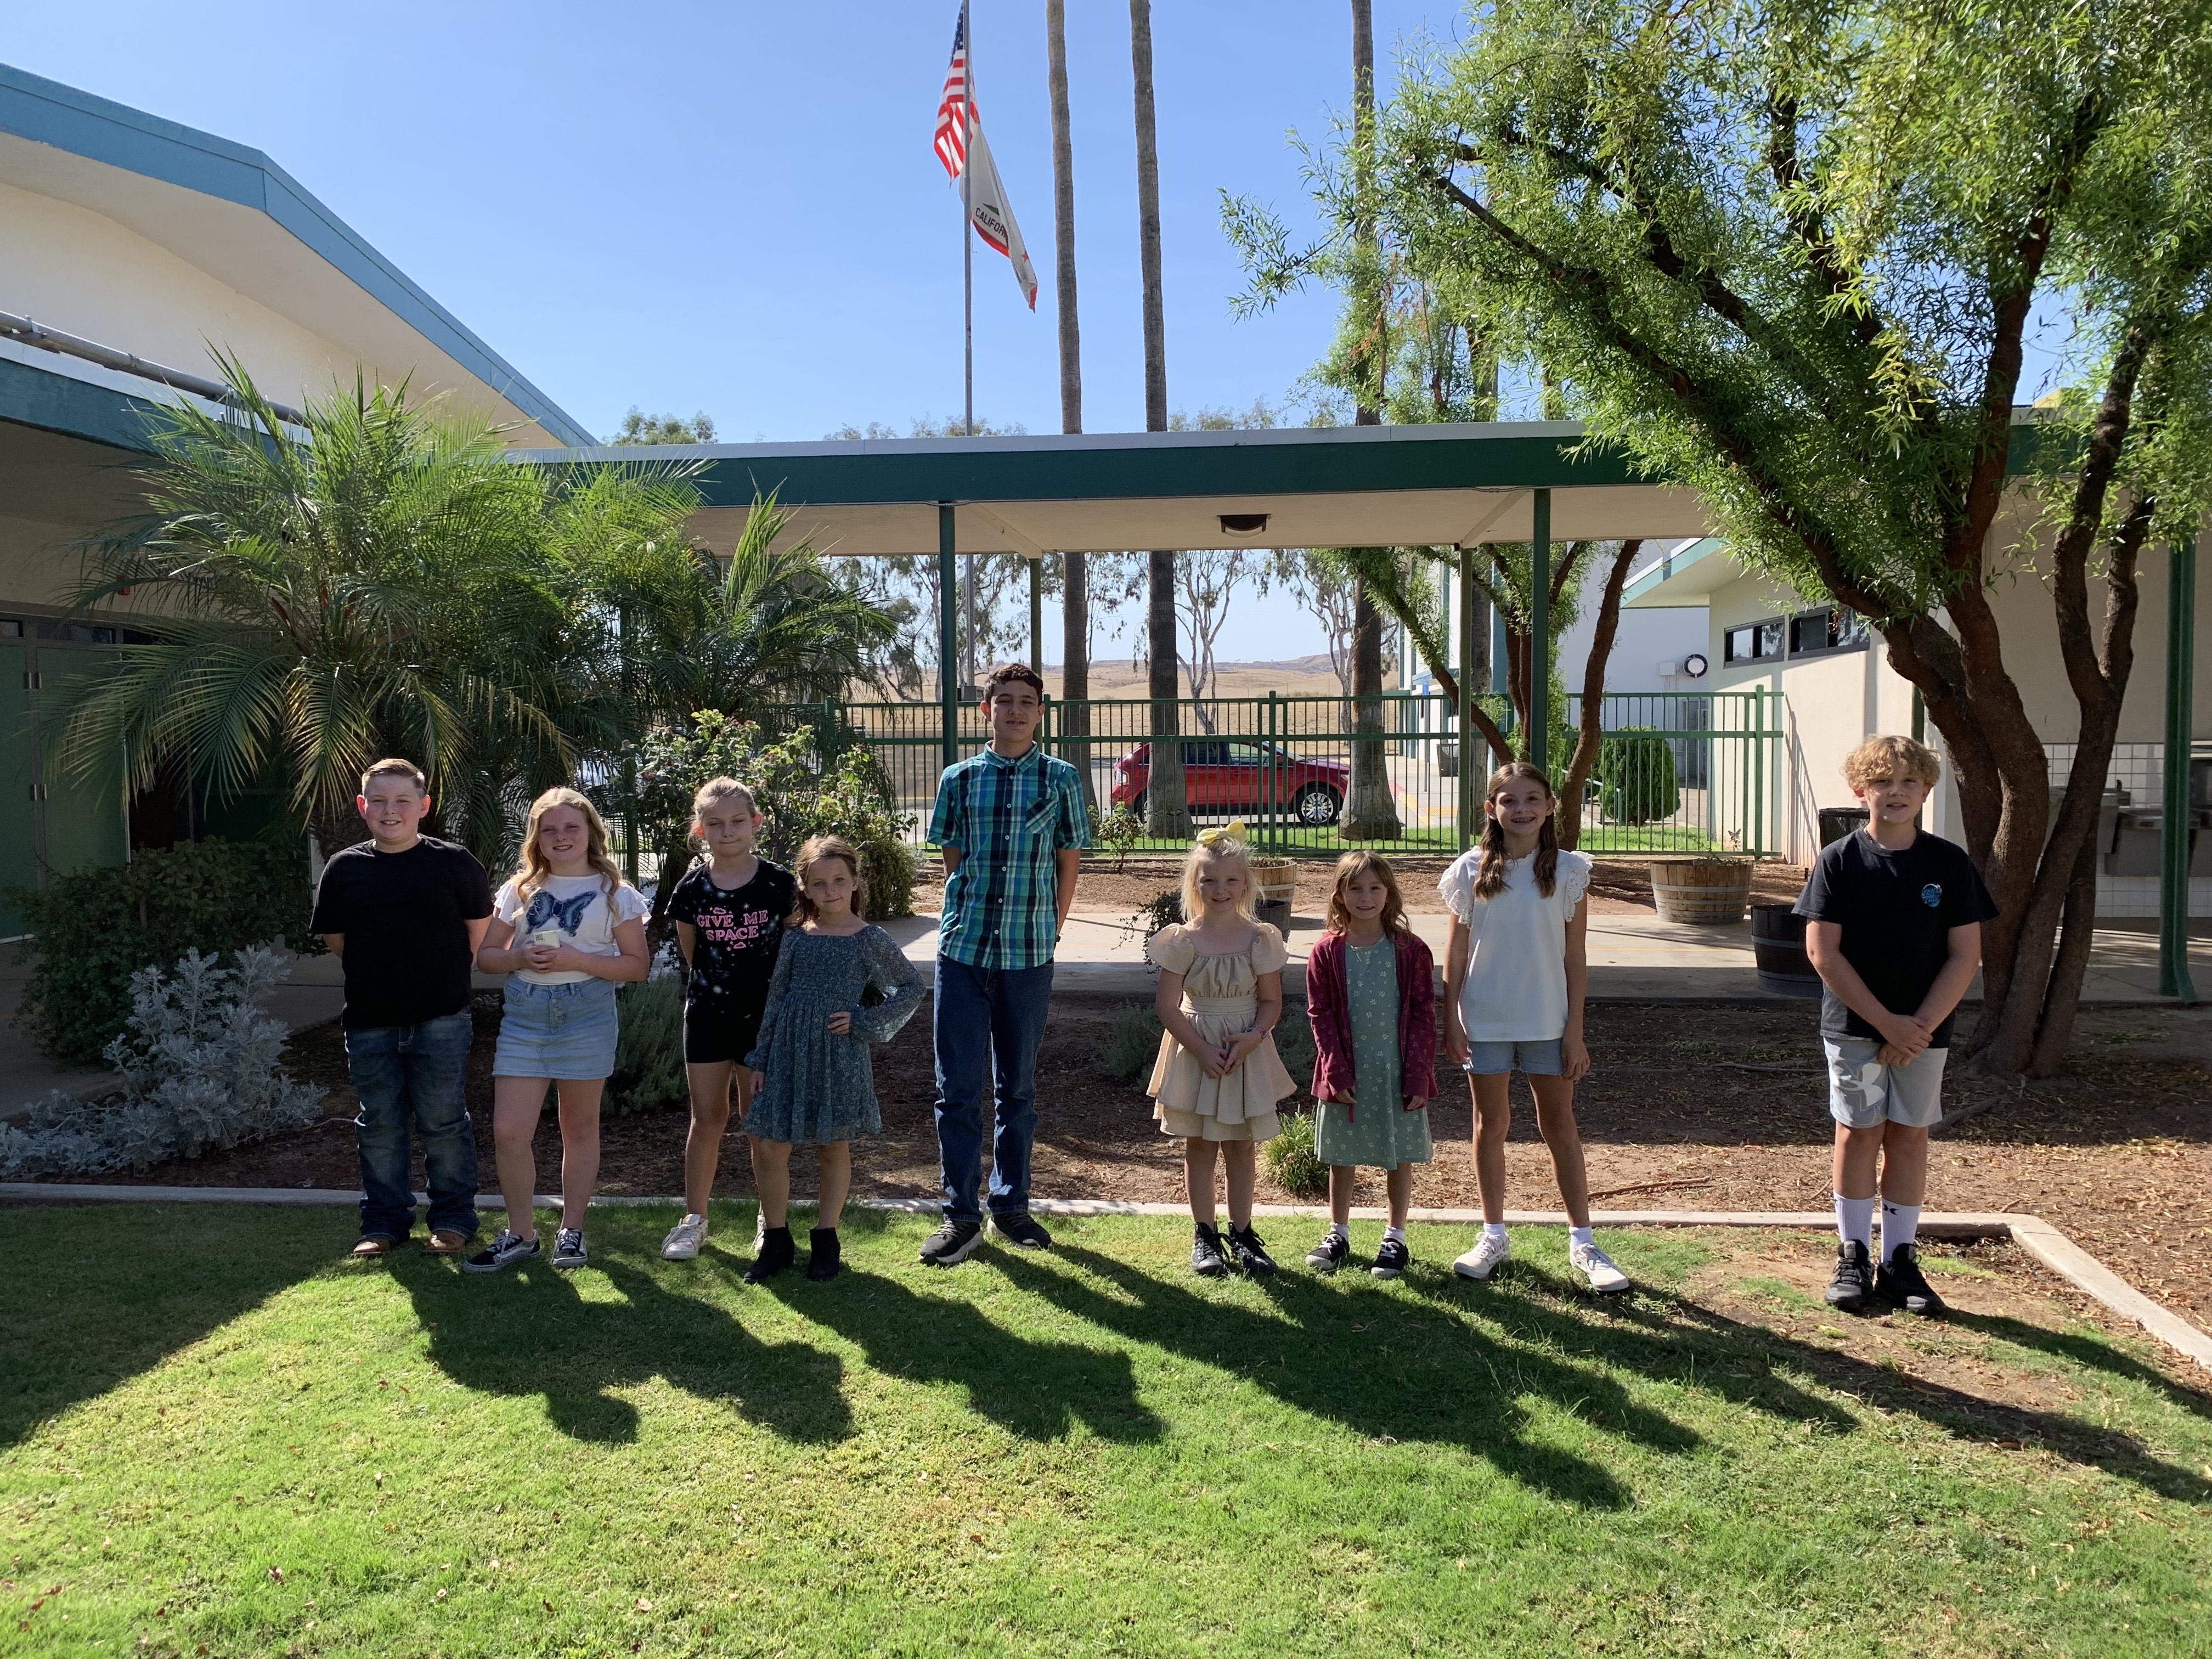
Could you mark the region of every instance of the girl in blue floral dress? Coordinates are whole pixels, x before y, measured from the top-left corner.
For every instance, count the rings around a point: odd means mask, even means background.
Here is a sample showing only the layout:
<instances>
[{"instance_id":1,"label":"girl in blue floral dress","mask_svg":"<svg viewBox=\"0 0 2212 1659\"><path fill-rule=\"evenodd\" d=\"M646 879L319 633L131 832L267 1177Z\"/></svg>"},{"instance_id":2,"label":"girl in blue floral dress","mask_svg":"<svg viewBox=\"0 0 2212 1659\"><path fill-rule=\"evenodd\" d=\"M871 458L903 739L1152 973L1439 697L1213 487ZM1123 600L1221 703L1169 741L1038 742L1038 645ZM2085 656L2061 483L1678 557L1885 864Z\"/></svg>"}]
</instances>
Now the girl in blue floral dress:
<instances>
[{"instance_id":1,"label":"girl in blue floral dress","mask_svg":"<svg viewBox=\"0 0 2212 1659\"><path fill-rule=\"evenodd\" d=\"M748 1119L763 1231L747 1283L760 1283L793 1265L795 1249L787 1223L791 1152L799 1143L817 1146L820 1161L819 1224L811 1231L808 1278L821 1281L835 1276L842 1262L837 1227L850 1181L852 1139L882 1133L868 1045L888 1042L916 1011L922 988L921 975L884 930L864 921L865 892L857 849L842 838L824 836L807 842L794 862L799 923L783 934L756 1046L744 1061L752 1074L753 1097Z\"/></svg>"}]
</instances>

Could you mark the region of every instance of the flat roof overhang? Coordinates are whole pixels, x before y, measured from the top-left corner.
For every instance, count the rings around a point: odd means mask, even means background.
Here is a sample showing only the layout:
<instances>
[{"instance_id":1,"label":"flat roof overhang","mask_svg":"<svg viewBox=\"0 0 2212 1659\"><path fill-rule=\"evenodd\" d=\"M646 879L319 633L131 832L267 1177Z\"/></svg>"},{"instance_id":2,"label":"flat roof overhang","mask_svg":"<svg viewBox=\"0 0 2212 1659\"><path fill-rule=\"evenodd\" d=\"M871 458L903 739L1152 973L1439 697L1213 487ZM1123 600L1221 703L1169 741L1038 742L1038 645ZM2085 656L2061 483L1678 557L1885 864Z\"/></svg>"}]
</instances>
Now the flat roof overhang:
<instances>
[{"instance_id":1,"label":"flat roof overhang","mask_svg":"<svg viewBox=\"0 0 2212 1659\"><path fill-rule=\"evenodd\" d=\"M527 465L693 464L707 505L694 518L694 532L719 554L731 550L755 495L773 494L794 514L786 542L804 537L826 555L915 557L939 552L939 504L954 504L957 551L1038 556L1049 552L1351 545L1465 545L1530 539L1535 489L1550 489L1553 538L1680 538L1706 535L1713 524L1694 491L1639 478L1617 453L1585 448L1578 422L1499 422L1153 433L512 451L510 459ZM1225 534L1222 515L1267 514L1264 531Z\"/></svg>"}]
</instances>

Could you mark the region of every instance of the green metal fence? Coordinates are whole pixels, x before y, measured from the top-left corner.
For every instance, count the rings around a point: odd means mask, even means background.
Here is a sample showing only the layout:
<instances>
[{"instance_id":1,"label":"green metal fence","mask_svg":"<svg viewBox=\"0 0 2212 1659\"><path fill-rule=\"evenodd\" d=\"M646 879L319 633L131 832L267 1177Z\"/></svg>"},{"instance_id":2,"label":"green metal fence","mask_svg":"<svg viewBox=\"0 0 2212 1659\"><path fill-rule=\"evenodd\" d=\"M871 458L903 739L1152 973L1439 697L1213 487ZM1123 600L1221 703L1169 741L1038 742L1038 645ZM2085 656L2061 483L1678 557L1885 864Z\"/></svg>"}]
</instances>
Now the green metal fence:
<instances>
[{"instance_id":1,"label":"green metal fence","mask_svg":"<svg viewBox=\"0 0 2212 1659\"><path fill-rule=\"evenodd\" d=\"M1294 856L1333 857L1346 848L1347 822L1360 799L1353 773L1371 781L1367 799L1389 801L1383 833L1359 842L1382 850L1449 854L1471 843L1480 821L1468 822L1460 790L1455 708L1446 697L1395 693L1367 701L1367 731L1354 731L1363 700L1340 696L1264 696L1176 703L1190 812L1200 825L1242 817L1263 848ZM1778 851L1782 730L1780 696L1758 689L1748 692L1608 694L1601 710L1608 763L1583 792L1581 848L1594 853L1723 850L1770 855ZM1120 803L1139 808L1150 779L1142 760L1152 734L1153 705L1146 700L1048 701L1039 742L1086 773L1102 816ZM925 840L942 760L941 710L934 702L794 706L787 712L794 721L846 726L882 763L902 810L915 814L914 840ZM978 753L989 735L981 711L971 706L961 710L959 753ZM1512 713L1503 698L1484 698L1485 707L1512 738ZM1477 735L1475 799L1492 759ZM1571 696L1565 714L1570 747L1581 698ZM1179 850L1180 844L1138 839L1132 850ZM1568 756L1553 754L1555 776Z\"/></svg>"}]
</instances>

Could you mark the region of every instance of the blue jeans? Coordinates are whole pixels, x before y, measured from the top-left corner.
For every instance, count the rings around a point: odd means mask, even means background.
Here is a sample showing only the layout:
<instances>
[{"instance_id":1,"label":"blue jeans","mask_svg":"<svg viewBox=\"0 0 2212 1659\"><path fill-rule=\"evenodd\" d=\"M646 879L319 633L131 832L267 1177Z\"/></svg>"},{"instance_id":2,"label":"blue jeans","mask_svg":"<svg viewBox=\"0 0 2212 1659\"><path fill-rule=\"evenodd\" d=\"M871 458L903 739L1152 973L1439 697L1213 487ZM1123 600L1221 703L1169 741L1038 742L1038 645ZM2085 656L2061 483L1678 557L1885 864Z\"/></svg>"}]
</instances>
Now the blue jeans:
<instances>
[{"instance_id":1,"label":"blue jeans","mask_svg":"<svg viewBox=\"0 0 2212 1659\"><path fill-rule=\"evenodd\" d=\"M988 1085L995 1083L995 1116L989 1206L994 1216L1010 1217L1027 1211L1036 1119L1034 1077L1036 1055L1046 1023L1053 969L1051 963L1024 969L983 969L939 956L936 961L933 1024L937 1097L935 1115L947 1219L979 1221L983 1097Z\"/></svg>"},{"instance_id":2,"label":"blue jeans","mask_svg":"<svg viewBox=\"0 0 2212 1659\"><path fill-rule=\"evenodd\" d=\"M360 1103L356 1126L362 1182L362 1235L404 1239L413 1221L413 1195L410 1179L410 1126L422 1145L428 1193L428 1221L432 1231L450 1228L469 1237L477 1233L477 1157L464 1094L464 1070L472 1036L472 1018L467 1010L413 1025L349 1029L344 1034L349 1069Z\"/></svg>"}]
</instances>

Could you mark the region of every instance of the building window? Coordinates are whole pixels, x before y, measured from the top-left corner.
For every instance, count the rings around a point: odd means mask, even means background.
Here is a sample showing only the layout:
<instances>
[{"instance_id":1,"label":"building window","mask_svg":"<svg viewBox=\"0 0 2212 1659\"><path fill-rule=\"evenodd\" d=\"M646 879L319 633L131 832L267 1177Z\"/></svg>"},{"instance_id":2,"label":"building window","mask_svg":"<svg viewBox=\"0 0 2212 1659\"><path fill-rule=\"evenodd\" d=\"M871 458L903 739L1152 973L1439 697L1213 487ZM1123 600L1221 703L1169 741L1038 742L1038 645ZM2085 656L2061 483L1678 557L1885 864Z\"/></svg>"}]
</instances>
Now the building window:
<instances>
[{"instance_id":1,"label":"building window","mask_svg":"<svg viewBox=\"0 0 2212 1659\"><path fill-rule=\"evenodd\" d=\"M25 635L25 627L22 620L12 618L0 618L0 638L22 638Z\"/></svg>"},{"instance_id":2,"label":"building window","mask_svg":"<svg viewBox=\"0 0 2212 1659\"><path fill-rule=\"evenodd\" d=\"M117 644L118 632L113 627L73 623L40 621L36 627L36 636L42 640L101 645Z\"/></svg>"},{"instance_id":3,"label":"building window","mask_svg":"<svg viewBox=\"0 0 2212 1659\"><path fill-rule=\"evenodd\" d=\"M1829 607L1798 614L1790 620L1790 654L1794 657L1863 648L1868 643L1869 635L1864 620L1856 613L1840 607Z\"/></svg>"},{"instance_id":4,"label":"building window","mask_svg":"<svg viewBox=\"0 0 2212 1659\"><path fill-rule=\"evenodd\" d=\"M1784 622L1778 617L1731 628L1723 634L1724 665L1780 659L1784 654Z\"/></svg>"}]
</instances>

